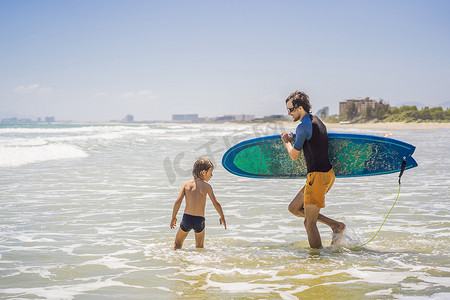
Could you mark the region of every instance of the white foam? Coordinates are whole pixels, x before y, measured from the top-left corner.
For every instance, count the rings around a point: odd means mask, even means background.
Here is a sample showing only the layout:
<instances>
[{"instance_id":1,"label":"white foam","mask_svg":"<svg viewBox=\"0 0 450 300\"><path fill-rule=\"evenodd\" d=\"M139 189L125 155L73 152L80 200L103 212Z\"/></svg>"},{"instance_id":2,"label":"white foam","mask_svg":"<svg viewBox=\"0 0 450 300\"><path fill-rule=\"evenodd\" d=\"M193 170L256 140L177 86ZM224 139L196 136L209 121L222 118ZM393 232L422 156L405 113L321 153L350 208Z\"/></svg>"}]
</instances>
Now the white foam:
<instances>
[{"instance_id":1,"label":"white foam","mask_svg":"<svg viewBox=\"0 0 450 300\"><path fill-rule=\"evenodd\" d=\"M88 127L60 128L4 128L0 129L0 146L6 146L10 147L15 146L31 146L44 145L48 143L75 142L95 140L115 140L134 135L146 136L158 136L166 132L157 129L141 126L132 127L122 126L104 126L98 127L92 126Z\"/></svg>"},{"instance_id":2,"label":"white foam","mask_svg":"<svg viewBox=\"0 0 450 300\"><path fill-rule=\"evenodd\" d=\"M110 256L105 256L98 259L94 260L87 261L79 265L82 265L80 266L91 265L101 265L106 267L110 269L136 269L136 267L128 265L126 262L129 262L129 260L125 258L122 258Z\"/></svg>"},{"instance_id":3,"label":"white foam","mask_svg":"<svg viewBox=\"0 0 450 300\"><path fill-rule=\"evenodd\" d=\"M25 273L32 274L38 274L40 277L49 279L52 275L52 273L48 270L52 268L52 266L41 267L39 266L19 266L17 269L19 272L25 274Z\"/></svg>"},{"instance_id":4,"label":"white foam","mask_svg":"<svg viewBox=\"0 0 450 300\"><path fill-rule=\"evenodd\" d=\"M94 291L98 290L102 288L119 287L127 287L131 286L121 282L113 279L103 279L100 277L94 277L89 279L89 282L84 283L80 283L76 285L58 285L38 287L26 288L8 288L2 289L2 293L7 294L24 294L47 299L72 299L76 296L90 291ZM88 279L85 279L86 282Z\"/></svg>"},{"instance_id":5,"label":"white foam","mask_svg":"<svg viewBox=\"0 0 450 300\"><path fill-rule=\"evenodd\" d=\"M388 289L375 291L373 292L366 293L365 296L387 296L392 295L392 289L390 288Z\"/></svg>"},{"instance_id":6,"label":"white foam","mask_svg":"<svg viewBox=\"0 0 450 300\"><path fill-rule=\"evenodd\" d=\"M29 147L0 147L0 167L15 167L28 164L42 162L52 160L56 160L72 158L81 158L89 156L85 152L76 146L64 144L48 144L48 145Z\"/></svg>"},{"instance_id":7,"label":"white foam","mask_svg":"<svg viewBox=\"0 0 450 300\"><path fill-rule=\"evenodd\" d=\"M16 237L16 239L26 243L51 243L56 242L56 240L48 238L35 238L34 236L21 235Z\"/></svg>"},{"instance_id":8,"label":"white foam","mask_svg":"<svg viewBox=\"0 0 450 300\"><path fill-rule=\"evenodd\" d=\"M341 234L333 234L333 245L350 249L356 247L357 247L363 244L363 238L353 230L347 227L343 233Z\"/></svg>"}]
</instances>

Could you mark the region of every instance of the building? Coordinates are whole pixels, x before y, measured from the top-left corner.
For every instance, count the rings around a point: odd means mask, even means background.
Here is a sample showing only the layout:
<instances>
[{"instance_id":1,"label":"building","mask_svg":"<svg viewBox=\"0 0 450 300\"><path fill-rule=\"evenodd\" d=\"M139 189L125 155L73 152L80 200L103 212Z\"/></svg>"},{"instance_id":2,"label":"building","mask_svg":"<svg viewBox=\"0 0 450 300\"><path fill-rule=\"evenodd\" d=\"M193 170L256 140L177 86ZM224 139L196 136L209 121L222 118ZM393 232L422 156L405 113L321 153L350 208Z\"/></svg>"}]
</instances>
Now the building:
<instances>
[{"instance_id":1,"label":"building","mask_svg":"<svg viewBox=\"0 0 450 300\"><path fill-rule=\"evenodd\" d=\"M122 122L127 123L133 123L134 121L134 116L130 114L128 115L126 115L122 120Z\"/></svg>"},{"instance_id":2,"label":"building","mask_svg":"<svg viewBox=\"0 0 450 300\"><path fill-rule=\"evenodd\" d=\"M375 109L375 108L377 101L369 98L369 97L364 98L366 99L349 99L345 101L339 102L339 114L340 118L346 119L347 117L347 113L350 107L350 106L354 105L357 115L359 115L363 112L364 112L369 108Z\"/></svg>"},{"instance_id":3,"label":"building","mask_svg":"<svg viewBox=\"0 0 450 300\"><path fill-rule=\"evenodd\" d=\"M198 121L198 114L175 114L173 115L172 116L172 121L176 121L193 122Z\"/></svg>"},{"instance_id":4,"label":"building","mask_svg":"<svg viewBox=\"0 0 450 300\"><path fill-rule=\"evenodd\" d=\"M198 114L176 114L172 115L172 121L181 122L215 122L236 121L250 121L254 119L255 119L255 115L247 115L243 114L235 115L226 115L219 117L215 117L211 118L205 117L199 118Z\"/></svg>"},{"instance_id":5,"label":"building","mask_svg":"<svg viewBox=\"0 0 450 300\"><path fill-rule=\"evenodd\" d=\"M284 115L270 115L268 116L264 116L263 119L276 119L274 120L280 119L280 120L284 119L288 119L288 116Z\"/></svg>"},{"instance_id":6,"label":"building","mask_svg":"<svg viewBox=\"0 0 450 300\"><path fill-rule=\"evenodd\" d=\"M235 121L235 117L230 115L226 115L224 116L215 118L214 121L219 122Z\"/></svg>"},{"instance_id":7,"label":"building","mask_svg":"<svg viewBox=\"0 0 450 300\"><path fill-rule=\"evenodd\" d=\"M317 115L323 120L326 120L324 119L328 118L329 114L329 107L327 106L325 107L324 107L317 111Z\"/></svg>"},{"instance_id":8,"label":"building","mask_svg":"<svg viewBox=\"0 0 450 300\"><path fill-rule=\"evenodd\" d=\"M45 122L50 123L55 122L55 117L45 117Z\"/></svg>"},{"instance_id":9,"label":"building","mask_svg":"<svg viewBox=\"0 0 450 300\"><path fill-rule=\"evenodd\" d=\"M5 118L1 120L1 123L6 123L10 124L13 123L18 123L18 118L14 117L15 118Z\"/></svg>"},{"instance_id":10,"label":"building","mask_svg":"<svg viewBox=\"0 0 450 300\"><path fill-rule=\"evenodd\" d=\"M240 115L224 115L224 117L226 117L232 120L239 121L249 121L255 119L255 115L247 115L244 114Z\"/></svg>"}]
</instances>

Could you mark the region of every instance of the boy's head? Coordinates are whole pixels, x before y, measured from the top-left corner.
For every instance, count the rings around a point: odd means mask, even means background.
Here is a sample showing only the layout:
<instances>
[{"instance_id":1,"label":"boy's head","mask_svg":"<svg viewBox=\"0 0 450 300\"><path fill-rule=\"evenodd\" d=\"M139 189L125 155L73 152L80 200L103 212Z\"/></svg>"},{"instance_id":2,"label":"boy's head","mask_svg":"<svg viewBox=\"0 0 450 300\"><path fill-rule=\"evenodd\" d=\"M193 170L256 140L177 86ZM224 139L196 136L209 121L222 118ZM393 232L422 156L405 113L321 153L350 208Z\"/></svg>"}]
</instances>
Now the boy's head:
<instances>
[{"instance_id":1,"label":"boy's head","mask_svg":"<svg viewBox=\"0 0 450 300\"><path fill-rule=\"evenodd\" d=\"M192 173L194 177L194 178L198 178L203 180L208 179L208 180L211 178L205 178L211 169L211 173L214 167L214 166L211 161L207 158L199 158L194 164Z\"/></svg>"}]
</instances>

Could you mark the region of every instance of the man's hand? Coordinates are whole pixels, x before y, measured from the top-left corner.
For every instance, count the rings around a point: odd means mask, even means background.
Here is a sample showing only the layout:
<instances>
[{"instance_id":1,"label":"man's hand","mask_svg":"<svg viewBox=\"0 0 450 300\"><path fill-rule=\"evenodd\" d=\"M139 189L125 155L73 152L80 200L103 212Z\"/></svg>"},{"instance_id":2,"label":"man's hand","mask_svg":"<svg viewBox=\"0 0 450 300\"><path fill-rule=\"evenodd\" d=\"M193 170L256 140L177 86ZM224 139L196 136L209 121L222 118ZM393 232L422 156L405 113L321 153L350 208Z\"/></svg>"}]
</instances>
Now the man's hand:
<instances>
[{"instance_id":1,"label":"man's hand","mask_svg":"<svg viewBox=\"0 0 450 300\"><path fill-rule=\"evenodd\" d=\"M281 134L281 138L286 148L291 159L294 160L298 159L300 152L301 151L296 150L291 143L294 139L293 133L292 132L288 133L286 132Z\"/></svg>"},{"instance_id":2,"label":"man's hand","mask_svg":"<svg viewBox=\"0 0 450 300\"><path fill-rule=\"evenodd\" d=\"M289 133L285 132L281 134L281 138L283 142L283 143L287 144L285 143L291 143L293 140L293 133L291 132Z\"/></svg>"}]
</instances>

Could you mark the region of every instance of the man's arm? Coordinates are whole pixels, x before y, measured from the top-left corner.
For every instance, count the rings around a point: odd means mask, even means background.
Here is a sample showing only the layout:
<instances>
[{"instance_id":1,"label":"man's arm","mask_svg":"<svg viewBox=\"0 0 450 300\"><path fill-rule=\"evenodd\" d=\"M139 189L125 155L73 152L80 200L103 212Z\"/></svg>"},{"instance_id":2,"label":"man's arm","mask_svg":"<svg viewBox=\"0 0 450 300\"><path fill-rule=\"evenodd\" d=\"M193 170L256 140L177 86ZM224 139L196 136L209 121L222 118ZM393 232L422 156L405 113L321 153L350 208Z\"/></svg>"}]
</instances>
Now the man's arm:
<instances>
[{"instance_id":1,"label":"man's arm","mask_svg":"<svg viewBox=\"0 0 450 300\"><path fill-rule=\"evenodd\" d=\"M281 138L288 152L288 153L292 160L297 160L300 154L300 151L296 150L292 145L291 142L293 139L293 138L292 134L284 133L281 136Z\"/></svg>"},{"instance_id":2,"label":"man's arm","mask_svg":"<svg viewBox=\"0 0 450 300\"><path fill-rule=\"evenodd\" d=\"M222 208L220 204L217 200L214 194L212 187L209 184L208 189L208 195L214 207L218 213L220 217L219 221L221 225L224 225L224 228L227 229L226 224L226 223Z\"/></svg>"},{"instance_id":3,"label":"man's arm","mask_svg":"<svg viewBox=\"0 0 450 300\"><path fill-rule=\"evenodd\" d=\"M175 227L177 220L176 216L181 206L183 198L184 198L185 194L184 189L184 185L183 185L179 194L174 204L173 210L171 223L170 224L170 228L172 229Z\"/></svg>"}]
</instances>

